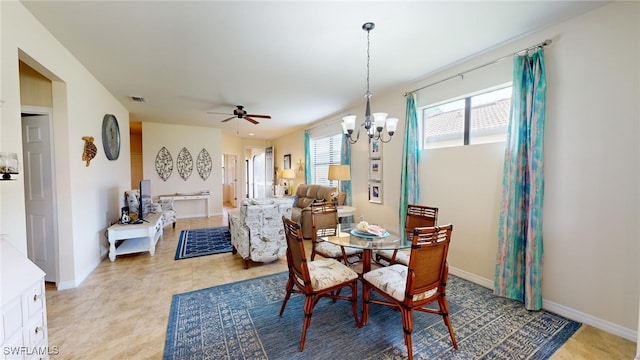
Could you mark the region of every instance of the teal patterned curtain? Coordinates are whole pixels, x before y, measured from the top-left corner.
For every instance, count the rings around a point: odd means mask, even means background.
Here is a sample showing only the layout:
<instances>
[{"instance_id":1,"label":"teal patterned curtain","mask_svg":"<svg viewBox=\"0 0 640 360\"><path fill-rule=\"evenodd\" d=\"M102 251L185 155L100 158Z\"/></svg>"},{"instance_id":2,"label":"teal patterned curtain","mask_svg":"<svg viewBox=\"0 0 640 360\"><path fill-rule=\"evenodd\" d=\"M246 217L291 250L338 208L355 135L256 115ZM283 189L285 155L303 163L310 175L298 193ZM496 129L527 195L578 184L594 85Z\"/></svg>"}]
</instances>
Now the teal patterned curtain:
<instances>
[{"instance_id":1,"label":"teal patterned curtain","mask_svg":"<svg viewBox=\"0 0 640 360\"><path fill-rule=\"evenodd\" d=\"M503 191L498 233L499 241L495 275L494 292L498 295L524 302L527 310L538 310L542 308L542 258L543 254L542 213L544 184L543 173L543 140L545 120L546 81L542 48L533 53L515 56L514 61L512 105L505 152L503 183Z\"/></svg>"},{"instance_id":2,"label":"teal patterned curtain","mask_svg":"<svg viewBox=\"0 0 640 360\"><path fill-rule=\"evenodd\" d=\"M341 151L341 165L351 165L351 151L350 147L351 145L347 137L348 136L342 136ZM346 193L345 205L352 205L351 194L351 180L345 181L340 181L340 191Z\"/></svg>"},{"instance_id":3,"label":"teal patterned curtain","mask_svg":"<svg viewBox=\"0 0 640 360\"><path fill-rule=\"evenodd\" d=\"M305 161L304 170L305 184L312 184L311 173L311 159L310 138L310 134L309 130L305 130L304 135L304 153Z\"/></svg>"},{"instance_id":4,"label":"teal patterned curtain","mask_svg":"<svg viewBox=\"0 0 640 360\"><path fill-rule=\"evenodd\" d=\"M408 204L418 204L420 191L419 184L419 170L418 172L420 150L418 122L415 104L414 94L407 95L406 110L406 123L404 135L404 145L402 158L400 204L399 210L400 218L400 228L403 228L406 220L406 212Z\"/></svg>"}]
</instances>

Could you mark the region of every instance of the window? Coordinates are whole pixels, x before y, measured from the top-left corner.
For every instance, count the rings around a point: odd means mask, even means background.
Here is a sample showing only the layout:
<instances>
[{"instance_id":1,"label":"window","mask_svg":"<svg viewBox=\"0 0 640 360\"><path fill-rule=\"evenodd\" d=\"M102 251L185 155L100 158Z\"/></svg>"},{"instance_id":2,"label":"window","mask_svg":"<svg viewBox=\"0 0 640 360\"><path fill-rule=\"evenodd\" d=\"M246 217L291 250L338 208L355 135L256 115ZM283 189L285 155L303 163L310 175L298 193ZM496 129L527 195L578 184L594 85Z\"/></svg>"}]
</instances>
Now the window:
<instances>
[{"instance_id":1,"label":"window","mask_svg":"<svg viewBox=\"0 0 640 360\"><path fill-rule=\"evenodd\" d=\"M226 180L225 175L226 177L225 170L225 160L224 155L221 155L221 159L222 169L221 168L222 177L221 182L223 185L226 184Z\"/></svg>"},{"instance_id":2,"label":"window","mask_svg":"<svg viewBox=\"0 0 640 360\"><path fill-rule=\"evenodd\" d=\"M504 141L506 137L511 101L512 88L510 84L508 86L504 86L477 94L427 107L422 110L424 135L423 149L448 147Z\"/></svg>"},{"instance_id":3,"label":"window","mask_svg":"<svg viewBox=\"0 0 640 360\"><path fill-rule=\"evenodd\" d=\"M328 180L328 173L329 165L340 164L341 162L341 151L342 137L345 136L338 132L338 134L317 138L311 139L311 163L312 161L311 173L312 183L315 184L331 186L337 186L337 181L332 181Z\"/></svg>"}]
</instances>

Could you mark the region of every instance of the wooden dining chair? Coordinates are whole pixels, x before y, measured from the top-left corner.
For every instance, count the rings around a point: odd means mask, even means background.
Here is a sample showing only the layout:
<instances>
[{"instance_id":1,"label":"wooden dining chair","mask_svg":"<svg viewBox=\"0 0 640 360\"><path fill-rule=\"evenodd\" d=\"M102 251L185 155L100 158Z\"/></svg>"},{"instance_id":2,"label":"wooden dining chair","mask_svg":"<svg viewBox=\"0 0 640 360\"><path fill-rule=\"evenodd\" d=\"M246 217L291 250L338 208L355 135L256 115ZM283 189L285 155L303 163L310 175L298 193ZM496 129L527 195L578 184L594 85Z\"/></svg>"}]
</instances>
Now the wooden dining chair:
<instances>
[{"instance_id":1,"label":"wooden dining chair","mask_svg":"<svg viewBox=\"0 0 640 360\"><path fill-rule=\"evenodd\" d=\"M405 236L408 238L412 237L413 229L417 227L432 227L437 225L437 218L439 209L435 207L410 204L407 207L407 212L405 224ZM408 265L410 252L407 250L378 250L375 255L376 262L383 260L390 265L397 263Z\"/></svg>"},{"instance_id":2,"label":"wooden dining chair","mask_svg":"<svg viewBox=\"0 0 640 360\"><path fill-rule=\"evenodd\" d=\"M459 349L449 315L449 309L446 297L446 284L448 273L447 257L453 226L449 224L438 227L415 228L412 235L412 246L408 266L396 264L376 269L363 274L363 305L362 326L367 325L368 321L370 303L394 307L401 310L405 343L407 347L409 360L413 359L412 342L411 336L413 329L413 310L441 315L448 330L454 348ZM383 296L384 300L370 299L371 290L375 291ZM440 309L427 308L426 306L437 301Z\"/></svg>"},{"instance_id":3,"label":"wooden dining chair","mask_svg":"<svg viewBox=\"0 0 640 360\"><path fill-rule=\"evenodd\" d=\"M351 302L352 313L357 327L361 327L357 312L357 284L358 274L347 266L331 258L317 260L308 262L305 253L301 228L299 224L283 216L284 227L287 243L287 250L286 255L289 274L286 286L286 294L279 313L281 317L292 293L304 294L305 298L303 309L304 319L301 339L298 351L303 352L307 329L310 325L313 309L320 298L325 297L335 300L346 300ZM348 287L352 290L350 296L339 295L341 289Z\"/></svg>"},{"instance_id":4,"label":"wooden dining chair","mask_svg":"<svg viewBox=\"0 0 640 360\"><path fill-rule=\"evenodd\" d=\"M360 249L336 245L326 241L321 237L330 236L336 236L338 232L338 227L339 221L337 209L335 205L329 202L325 202L311 205L312 229L312 245L311 260L314 261L316 254L326 258L332 258L339 261L343 261L345 265L351 265L349 258L356 256L361 260L363 251Z\"/></svg>"}]
</instances>

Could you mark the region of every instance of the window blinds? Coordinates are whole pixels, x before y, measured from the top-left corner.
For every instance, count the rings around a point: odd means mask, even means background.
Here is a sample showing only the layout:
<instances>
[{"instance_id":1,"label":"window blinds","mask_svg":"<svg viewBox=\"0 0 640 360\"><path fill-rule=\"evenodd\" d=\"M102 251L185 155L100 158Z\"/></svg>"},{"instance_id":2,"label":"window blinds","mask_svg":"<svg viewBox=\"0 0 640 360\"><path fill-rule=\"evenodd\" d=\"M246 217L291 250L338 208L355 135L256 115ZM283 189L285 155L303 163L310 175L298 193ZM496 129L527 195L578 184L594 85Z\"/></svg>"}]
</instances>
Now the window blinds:
<instances>
[{"instance_id":1,"label":"window blinds","mask_svg":"<svg viewBox=\"0 0 640 360\"><path fill-rule=\"evenodd\" d=\"M311 139L311 148L312 174L313 184L332 186L337 186L337 182L328 180L328 170L330 165L340 164L341 152L342 134L340 133L334 135L322 137L314 138Z\"/></svg>"}]
</instances>

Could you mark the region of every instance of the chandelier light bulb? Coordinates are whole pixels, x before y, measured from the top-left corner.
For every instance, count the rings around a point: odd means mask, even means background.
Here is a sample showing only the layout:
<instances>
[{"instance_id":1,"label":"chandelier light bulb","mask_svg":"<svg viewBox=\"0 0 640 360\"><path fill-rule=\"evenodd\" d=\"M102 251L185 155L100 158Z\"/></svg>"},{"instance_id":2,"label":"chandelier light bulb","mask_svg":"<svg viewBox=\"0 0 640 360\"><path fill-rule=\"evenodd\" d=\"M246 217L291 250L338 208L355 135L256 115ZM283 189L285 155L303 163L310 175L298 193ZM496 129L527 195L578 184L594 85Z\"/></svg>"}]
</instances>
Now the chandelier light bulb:
<instances>
[{"instance_id":1,"label":"chandelier light bulb","mask_svg":"<svg viewBox=\"0 0 640 360\"><path fill-rule=\"evenodd\" d=\"M385 120L388 114L386 113L375 113L373 114L374 120L374 125L376 129L378 132L382 132L383 129L385 124Z\"/></svg>"},{"instance_id":2,"label":"chandelier light bulb","mask_svg":"<svg viewBox=\"0 0 640 360\"><path fill-rule=\"evenodd\" d=\"M386 121L386 127L387 131L391 137L394 134L397 127L398 119L396 118L388 118Z\"/></svg>"},{"instance_id":3,"label":"chandelier light bulb","mask_svg":"<svg viewBox=\"0 0 640 360\"><path fill-rule=\"evenodd\" d=\"M355 128L355 125L356 115L349 115L344 117L343 118L343 129L347 131L350 135L352 133Z\"/></svg>"}]
</instances>

